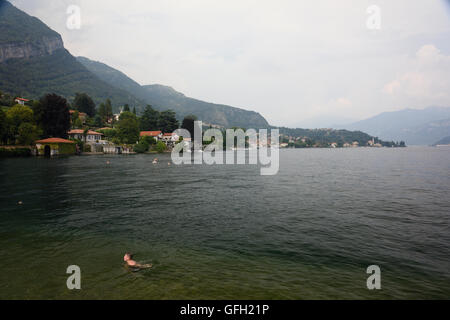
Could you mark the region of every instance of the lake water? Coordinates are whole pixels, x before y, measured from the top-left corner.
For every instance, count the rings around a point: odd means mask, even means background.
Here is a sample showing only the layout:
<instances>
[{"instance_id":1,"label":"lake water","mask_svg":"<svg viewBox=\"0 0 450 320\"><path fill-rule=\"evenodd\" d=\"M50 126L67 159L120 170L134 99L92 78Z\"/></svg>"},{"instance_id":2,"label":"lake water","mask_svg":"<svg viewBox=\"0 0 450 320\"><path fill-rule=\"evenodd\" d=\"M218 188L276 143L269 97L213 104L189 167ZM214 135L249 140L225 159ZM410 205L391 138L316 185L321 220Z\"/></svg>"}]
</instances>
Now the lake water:
<instances>
[{"instance_id":1,"label":"lake water","mask_svg":"<svg viewBox=\"0 0 450 320\"><path fill-rule=\"evenodd\" d=\"M0 159L0 299L312 299L393 299L450 298L450 148L413 147L404 149L324 149L282 150L279 175L261 177L257 166L211 166L201 165L167 166L171 155L161 155L159 165L152 165L153 155L49 158ZM82 273L82 291L68 291L66 269L70 265L79 265ZM382 291L369 291L366 286L368 265L377 265L381 267ZM132 272L123 265L123 254L132 251L137 261L155 264L152 270Z\"/></svg>"}]
</instances>

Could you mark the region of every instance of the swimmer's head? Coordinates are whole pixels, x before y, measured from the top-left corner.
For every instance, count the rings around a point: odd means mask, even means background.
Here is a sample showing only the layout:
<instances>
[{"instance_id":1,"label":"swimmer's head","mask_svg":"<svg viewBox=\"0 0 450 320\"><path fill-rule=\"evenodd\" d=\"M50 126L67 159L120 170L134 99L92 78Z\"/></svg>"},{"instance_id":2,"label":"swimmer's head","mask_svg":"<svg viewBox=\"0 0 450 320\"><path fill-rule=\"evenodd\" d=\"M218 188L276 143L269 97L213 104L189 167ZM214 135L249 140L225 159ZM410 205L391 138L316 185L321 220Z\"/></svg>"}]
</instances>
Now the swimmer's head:
<instances>
[{"instance_id":1,"label":"swimmer's head","mask_svg":"<svg viewBox=\"0 0 450 320\"><path fill-rule=\"evenodd\" d=\"M124 261L126 262L132 259L132 254L130 253L126 253L124 256Z\"/></svg>"}]
</instances>

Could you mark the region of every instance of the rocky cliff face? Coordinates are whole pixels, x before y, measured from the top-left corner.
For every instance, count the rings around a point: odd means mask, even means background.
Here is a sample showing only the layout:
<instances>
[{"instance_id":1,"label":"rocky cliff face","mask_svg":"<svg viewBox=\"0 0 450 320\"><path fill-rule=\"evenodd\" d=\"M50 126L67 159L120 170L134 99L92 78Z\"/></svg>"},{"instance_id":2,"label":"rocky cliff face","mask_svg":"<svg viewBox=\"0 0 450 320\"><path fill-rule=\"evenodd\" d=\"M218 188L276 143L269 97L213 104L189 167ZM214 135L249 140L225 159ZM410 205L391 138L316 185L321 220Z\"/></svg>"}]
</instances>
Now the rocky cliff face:
<instances>
[{"instance_id":1,"label":"rocky cliff face","mask_svg":"<svg viewBox=\"0 0 450 320\"><path fill-rule=\"evenodd\" d=\"M64 48L63 42L60 36L54 37L43 37L42 39L29 42L25 42L3 43L0 44L0 63L1 63L9 59L28 59L34 57L44 56L53 54L56 51Z\"/></svg>"}]
</instances>

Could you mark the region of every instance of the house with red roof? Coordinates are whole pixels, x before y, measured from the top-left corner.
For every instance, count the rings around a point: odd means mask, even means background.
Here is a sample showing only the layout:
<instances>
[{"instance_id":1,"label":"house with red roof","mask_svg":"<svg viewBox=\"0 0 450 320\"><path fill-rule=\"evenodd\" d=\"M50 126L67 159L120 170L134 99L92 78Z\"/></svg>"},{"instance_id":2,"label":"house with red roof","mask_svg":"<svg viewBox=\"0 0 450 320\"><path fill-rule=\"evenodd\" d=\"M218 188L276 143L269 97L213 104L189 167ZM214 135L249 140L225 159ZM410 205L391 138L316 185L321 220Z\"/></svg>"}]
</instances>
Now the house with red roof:
<instances>
[{"instance_id":1,"label":"house with red roof","mask_svg":"<svg viewBox=\"0 0 450 320\"><path fill-rule=\"evenodd\" d=\"M68 155L72 155L76 154L77 146L75 142L68 140L60 138L49 138L37 141L36 142L36 146L37 154L41 156L45 156Z\"/></svg>"},{"instance_id":2,"label":"house with red roof","mask_svg":"<svg viewBox=\"0 0 450 320\"><path fill-rule=\"evenodd\" d=\"M177 135L173 133L164 133L161 140L169 147L174 145L179 141L180 137Z\"/></svg>"},{"instance_id":3,"label":"house with red roof","mask_svg":"<svg viewBox=\"0 0 450 320\"><path fill-rule=\"evenodd\" d=\"M140 134L141 137L146 137L144 136L152 137L157 141L158 141L162 140L163 136L163 135L162 131L142 131Z\"/></svg>"},{"instance_id":4,"label":"house with red roof","mask_svg":"<svg viewBox=\"0 0 450 320\"><path fill-rule=\"evenodd\" d=\"M30 100L22 98L17 97L15 100L16 103L20 105L24 105L23 106L28 102L30 101Z\"/></svg>"}]
</instances>

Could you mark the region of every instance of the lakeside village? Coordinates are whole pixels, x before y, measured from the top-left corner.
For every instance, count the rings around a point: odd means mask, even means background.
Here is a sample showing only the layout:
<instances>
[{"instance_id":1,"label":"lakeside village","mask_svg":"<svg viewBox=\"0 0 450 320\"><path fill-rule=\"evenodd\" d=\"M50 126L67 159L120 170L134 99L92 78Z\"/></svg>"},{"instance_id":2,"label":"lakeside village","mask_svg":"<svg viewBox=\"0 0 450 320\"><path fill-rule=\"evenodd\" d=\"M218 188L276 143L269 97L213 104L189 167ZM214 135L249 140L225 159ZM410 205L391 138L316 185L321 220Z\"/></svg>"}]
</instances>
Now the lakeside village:
<instances>
[{"instance_id":1,"label":"lakeside village","mask_svg":"<svg viewBox=\"0 0 450 320\"><path fill-rule=\"evenodd\" d=\"M192 138L194 131L194 122L198 120L195 115L186 116L181 124L177 119L175 112L170 110L164 111L157 111L148 105L138 117L135 107L131 109L128 105L123 106L120 113L114 115L111 101L108 99L97 107L92 98L85 94L77 94L71 104L63 97L53 94L47 94L40 99L34 101L19 97L14 97L0 92L0 156L48 156L67 155L159 153L170 152L176 144L181 143L192 145L191 139L184 139L172 133L177 129L182 128L190 132ZM289 131L280 130L280 148L354 148L362 146L371 147L404 147L405 143L386 143L363 133L363 139L355 135L356 141L346 142L341 138L339 142L319 140L296 134L295 130L304 129L285 129ZM326 136L330 136L326 129L317 131ZM259 147L246 144L248 148ZM270 138L265 146L270 147ZM214 125L215 129L225 130ZM226 148L226 141L224 141L224 151Z\"/></svg>"}]
</instances>

